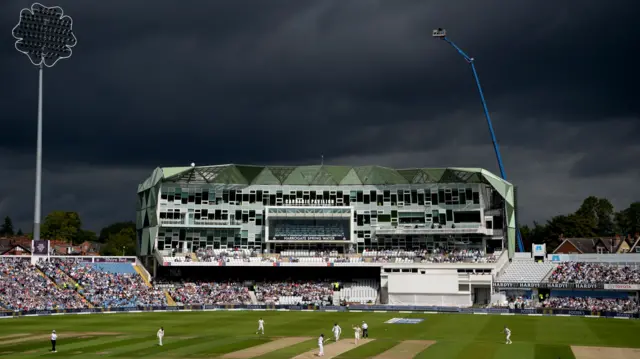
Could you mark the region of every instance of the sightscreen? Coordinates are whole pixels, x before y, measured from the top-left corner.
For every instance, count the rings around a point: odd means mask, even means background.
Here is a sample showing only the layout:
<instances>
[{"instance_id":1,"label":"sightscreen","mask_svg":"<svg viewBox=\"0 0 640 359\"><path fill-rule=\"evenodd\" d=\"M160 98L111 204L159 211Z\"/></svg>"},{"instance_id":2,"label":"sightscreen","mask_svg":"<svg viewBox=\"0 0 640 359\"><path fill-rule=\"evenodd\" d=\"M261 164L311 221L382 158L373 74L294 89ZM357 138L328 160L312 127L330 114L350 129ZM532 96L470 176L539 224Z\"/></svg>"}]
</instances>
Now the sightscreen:
<instances>
[{"instance_id":1,"label":"sightscreen","mask_svg":"<svg viewBox=\"0 0 640 359\"><path fill-rule=\"evenodd\" d=\"M269 222L269 235L271 240L298 240L303 241L334 240L338 241L349 240L349 219L271 219Z\"/></svg>"}]
</instances>

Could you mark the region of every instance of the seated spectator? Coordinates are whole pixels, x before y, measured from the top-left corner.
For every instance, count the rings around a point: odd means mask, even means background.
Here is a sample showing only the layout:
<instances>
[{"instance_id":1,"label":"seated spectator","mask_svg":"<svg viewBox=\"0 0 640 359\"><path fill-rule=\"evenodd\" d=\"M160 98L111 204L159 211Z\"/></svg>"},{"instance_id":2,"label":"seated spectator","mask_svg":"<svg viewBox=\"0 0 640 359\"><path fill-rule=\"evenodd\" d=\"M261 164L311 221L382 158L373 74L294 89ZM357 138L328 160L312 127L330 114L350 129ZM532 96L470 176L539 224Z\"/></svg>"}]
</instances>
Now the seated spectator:
<instances>
[{"instance_id":1,"label":"seated spectator","mask_svg":"<svg viewBox=\"0 0 640 359\"><path fill-rule=\"evenodd\" d=\"M214 305L237 304L251 304L251 299L248 288L242 286L242 284L233 282L227 283L205 282L197 281L195 282L185 282L168 289L170 296L180 305Z\"/></svg>"},{"instance_id":2,"label":"seated spectator","mask_svg":"<svg viewBox=\"0 0 640 359\"><path fill-rule=\"evenodd\" d=\"M259 302L264 303L276 304L281 304L281 297L300 297L299 303L290 303L288 304L317 305L333 305L332 300L333 292L329 283L321 282L268 282L264 283L256 284L255 288L256 296Z\"/></svg>"},{"instance_id":3,"label":"seated spectator","mask_svg":"<svg viewBox=\"0 0 640 359\"><path fill-rule=\"evenodd\" d=\"M61 269L78 283L83 288L79 291L95 306L106 308L111 307L156 306L162 306L167 305L165 293L161 290L148 287L138 273L112 273L100 270L91 263L82 262L81 259L66 259L56 258L51 260L57 267Z\"/></svg>"},{"instance_id":4,"label":"seated spectator","mask_svg":"<svg viewBox=\"0 0 640 359\"><path fill-rule=\"evenodd\" d=\"M10 310L24 311L33 310L49 310L71 308L86 308L87 304L83 299L74 289L63 289L59 287L35 267L31 263L29 258L6 258L0 258L0 306Z\"/></svg>"},{"instance_id":5,"label":"seated spectator","mask_svg":"<svg viewBox=\"0 0 640 359\"><path fill-rule=\"evenodd\" d=\"M640 268L636 267L614 265L602 263L574 262L563 262L556 267L551 274L548 281L554 283L600 283L623 284L640 284Z\"/></svg>"},{"instance_id":6,"label":"seated spectator","mask_svg":"<svg viewBox=\"0 0 640 359\"><path fill-rule=\"evenodd\" d=\"M543 307L551 308L576 310L597 311L607 311L623 313L634 313L638 311L638 302L633 299L620 299L598 298L582 297L578 298L572 297L552 297L547 299L542 303Z\"/></svg>"}]
</instances>

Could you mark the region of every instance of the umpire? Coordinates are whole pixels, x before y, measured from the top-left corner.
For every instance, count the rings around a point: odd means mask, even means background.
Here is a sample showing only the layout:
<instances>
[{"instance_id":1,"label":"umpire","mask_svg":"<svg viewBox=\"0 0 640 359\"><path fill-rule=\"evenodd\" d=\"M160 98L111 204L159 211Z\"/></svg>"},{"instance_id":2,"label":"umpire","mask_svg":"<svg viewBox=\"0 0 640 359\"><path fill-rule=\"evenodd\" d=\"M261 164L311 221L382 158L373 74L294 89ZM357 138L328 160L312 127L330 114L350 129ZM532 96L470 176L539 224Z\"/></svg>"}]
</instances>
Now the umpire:
<instances>
[{"instance_id":1,"label":"umpire","mask_svg":"<svg viewBox=\"0 0 640 359\"><path fill-rule=\"evenodd\" d=\"M363 321L362 324L362 329L363 333L362 334L362 338L368 338L368 325L367 323Z\"/></svg>"},{"instance_id":2,"label":"umpire","mask_svg":"<svg viewBox=\"0 0 640 359\"><path fill-rule=\"evenodd\" d=\"M56 352L56 347L57 335L55 330L53 330L51 334L51 343L52 347L51 352L55 353Z\"/></svg>"}]
</instances>

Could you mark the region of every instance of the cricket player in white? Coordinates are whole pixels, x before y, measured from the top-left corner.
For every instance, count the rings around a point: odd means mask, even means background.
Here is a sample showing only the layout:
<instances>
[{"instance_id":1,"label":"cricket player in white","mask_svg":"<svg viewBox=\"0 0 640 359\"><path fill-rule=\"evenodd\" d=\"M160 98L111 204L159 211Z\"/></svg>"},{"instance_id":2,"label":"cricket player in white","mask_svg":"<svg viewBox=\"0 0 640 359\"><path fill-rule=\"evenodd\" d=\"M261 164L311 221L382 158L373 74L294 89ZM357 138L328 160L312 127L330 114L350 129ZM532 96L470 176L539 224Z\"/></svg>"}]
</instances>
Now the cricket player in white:
<instances>
[{"instance_id":1,"label":"cricket player in white","mask_svg":"<svg viewBox=\"0 0 640 359\"><path fill-rule=\"evenodd\" d=\"M324 356L323 346L325 341L324 337L324 333L323 335L322 333L318 339L318 343L319 351L318 356Z\"/></svg>"},{"instance_id":2,"label":"cricket player in white","mask_svg":"<svg viewBox=\"0 0 640 359\"><path fill-rule=\"evenodd\" d=\"M512 344L512 342L510 338L511 336L511 330L507 327L505 325L504 332L506 336L506 344Z\"/></svg>"},{"instance_id":3,"label":"cricket player in white","mask_svg":"<svg viewBox=\"0 0 640 359\"><path fill-rule=\"evenodd\" d=\"M360 338L361 328L357 326L353 326L355 338L355 344L357 345Z\"/></svg>"},{"instance_id":4,"label":"cricket player in white","mask_svg":"<svg viewBox=\"0 0 640 359\"><path fill-rule=\"evenodd\" d=\"M56 349L57 335L55 330L53 330L51 336L51 341L52 347L51 352L56 353L57 351Z\"/></svg>"},{"instance_id":5,"label":"cricket player in white","mask_svg":"<svg viewBox=\"0 0 640 359\"><path fill-rule=\"evenodd\" d=\"M341 334L341 327L336 323L335 323L333 328L332 329L332 333L333 331L335 341L338 342Z\"/></svg>"},{"instance_id":6,"label":"cricket player in white","mask_svg":"<svg viewBox=\"0 0 640 359\"><path fill-rule=\"evenodd\" d=\"M264 335L264 321L261 317L258 322L258 332L257 330L256 334L262 333L260 334Z\"/></svg>"},{"instance_id":7,"label":"cricket player in white","mask_svg":"<svg viewBox=\"0 0 640 359\"><path fill-rule=\"evenodd\" d=\"M157 333L157 337L159 341L159 346L163 346L163 344L164 330L162 326L158 331Z\"/></svg>"}]
</instances>

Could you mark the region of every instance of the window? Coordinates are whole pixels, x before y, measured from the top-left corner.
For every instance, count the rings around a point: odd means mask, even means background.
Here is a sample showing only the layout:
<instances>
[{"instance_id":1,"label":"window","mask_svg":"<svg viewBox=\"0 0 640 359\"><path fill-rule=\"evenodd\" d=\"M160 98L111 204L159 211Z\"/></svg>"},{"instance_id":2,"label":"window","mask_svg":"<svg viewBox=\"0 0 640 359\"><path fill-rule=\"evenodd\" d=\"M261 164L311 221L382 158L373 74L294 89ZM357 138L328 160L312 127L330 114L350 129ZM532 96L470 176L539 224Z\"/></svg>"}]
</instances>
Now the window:
<instances>
[{"instance_id":1,"label":"window","mask_svg":"<svg viewBox=\"0 0 640 359\"><path fill-rule=\"evenodd\" d=\"M480 204L480 201L479 192L473 192L472 196L473 200L473 204Z\"/></svg>"},{"instance_id":2,"label":"window","mask_svg":"<svg viewBox=\"0 0 640 359\"><path fill-rule=\"evenodd\" d=\"M601 246L598 246L597 249L597 254L602 254L606 253L605 250L605 248Z\"/></svg>"},{"instance_id":3,"label":"window","mask_svg":"<svg viewBox=\"0 0 640 359\"><path fill-rule=\"evenodd\" d=\"M454 215L454 223L480 223L481 221L480 211L456 211ZM488 226L487 226L487 228L492 228Z\"/></svg>"},{"instance_id":4,"label":"window","mask_svg":"<svg viewBox=\"0 0 640 359\"><path fill-rule=\"evenodd\" d=\"M370 204L370 198L369 194L364 194L363 197L363 203L366 204Z\"/></svg>"},{"instance_id":5,"label":"window","mask_svg":"<svg viewBox=\"0 0 640 359\"><path fill-rule=\"evenodd\" d=\"M473 192L471 188L466 188L465 191L465 197L470 200L472 197L472 192Z\"/></svg>"},{"instance_id":6,"label":"window","mask_svg":"<svg viewBox=\"0 0 640 359\"><path fill-rule=\"evenodd\" d=\"M361 203L363 202L363 192L361 191L357 191L356 194L356 202Z\"/></svg>"},{"instance_id":7,"label":"window","mask_svg":"<svg viewBox=\"0 0 640 359\"><path fill-rule=\"evenodd\" d=\"M446 219L448 222L452 222L453 220L453 211L451 210L446 210Z\"/></svg>"}]
</instances>

